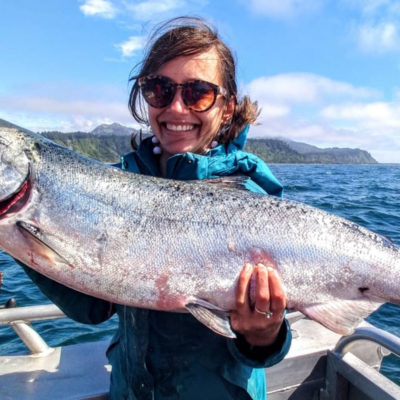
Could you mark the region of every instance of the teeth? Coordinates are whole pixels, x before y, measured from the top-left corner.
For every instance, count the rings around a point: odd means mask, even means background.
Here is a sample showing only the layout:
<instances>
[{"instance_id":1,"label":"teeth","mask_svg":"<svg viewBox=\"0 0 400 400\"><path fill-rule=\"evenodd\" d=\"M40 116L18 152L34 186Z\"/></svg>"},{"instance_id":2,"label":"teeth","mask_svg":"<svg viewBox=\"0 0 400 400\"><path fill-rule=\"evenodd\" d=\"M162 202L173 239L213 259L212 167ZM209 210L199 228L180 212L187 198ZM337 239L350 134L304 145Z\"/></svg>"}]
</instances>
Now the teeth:
<instances>
[{"instance_id":1,"label":"teeth","mask_svg":"<svg viewBox=\"0 0 400 400\"><path fill-rule=\"evenodd\" d=\"M192 124L184 124L180 125L168 123L166 123L166 126L168 130L177 131L186 131L190 130L194 128L194 125Z\"/></svg>"}]
</instances>

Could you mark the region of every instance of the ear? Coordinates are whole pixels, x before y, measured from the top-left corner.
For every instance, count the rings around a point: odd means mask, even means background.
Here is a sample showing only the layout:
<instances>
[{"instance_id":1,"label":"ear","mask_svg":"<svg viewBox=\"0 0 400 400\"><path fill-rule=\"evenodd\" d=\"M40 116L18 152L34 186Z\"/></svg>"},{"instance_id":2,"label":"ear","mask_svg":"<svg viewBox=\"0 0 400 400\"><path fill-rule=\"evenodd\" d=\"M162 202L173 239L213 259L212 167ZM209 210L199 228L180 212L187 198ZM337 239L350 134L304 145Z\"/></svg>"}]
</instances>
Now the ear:
<instances>
[{"instance_id":1,"label":"ear","mask_svg":"<svg viewBox=\"0 0 400 400\"><path fill-rule=\"evenodd\" d=\"M232 118L235 110L235 104L236 104L234 96L231 96L230 100L229 101L226 105L225 109L222 116L222 123L225 124L229 122Z\"/></svg>"}]
</instances>

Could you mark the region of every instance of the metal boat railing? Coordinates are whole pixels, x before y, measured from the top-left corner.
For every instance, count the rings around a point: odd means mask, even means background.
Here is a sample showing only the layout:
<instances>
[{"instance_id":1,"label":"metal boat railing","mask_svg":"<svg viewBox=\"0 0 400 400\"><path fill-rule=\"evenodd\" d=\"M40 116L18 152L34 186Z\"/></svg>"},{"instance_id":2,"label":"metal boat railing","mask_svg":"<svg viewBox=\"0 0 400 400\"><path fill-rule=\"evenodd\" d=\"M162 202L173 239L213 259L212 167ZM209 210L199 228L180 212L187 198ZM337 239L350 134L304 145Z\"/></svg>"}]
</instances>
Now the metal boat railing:
<instances>
[{"instance_id":1,"label":"metal boat railing","mask_svg":"<svg viewBox=\"0 0 400 400\"><path fill-rule=\"evenodd\" d=\"M54 399L65 400L69 399L84 400L107 400L111 367L109 365L105 355L109 341L98 341L51 348L32 327L30 322L64 318L64 314L59 308L52 304L36 306L26 306L18 308L14 303L9 301L5 306L0 306L0 325L10 325L32 353L30 354L0 355L0 400L33 400Z\"/></svg>"},{"instance_id":2,"label":"metal boat railing","mask_svg":"<svg viewBox=\"0 0 400 400\"><path fill-rule=\"evenodd\" d=\"M384 347L392 353L400 357L400 338L388 332L375 327L365 327L357 328L353 334L349 336L345 336L341 338L336 347L334 351L339 354L343 355L348 352L351 352L354 345L357 341L362 340L372 341L373 342L379 344Z\"/></svg>"},{"instance_id":3,"label":"metal boat railing","mask_svg":"<svg viewBox=\"0 0 400 400\"><path fill-rule=\"evenodd\" d=\"M400 387L384 376L378 371L382 358L390 352L400 357L400 339L394 335L374 327L369 326L356 329L353 335L336 339L331 348L319 349L290 357L290 353L284 361L269 369L267 373L269 381L275 384L268 393L268 398L272 400L389 400L400 399ZM49 359L61 350L51 348L29 324L33 321L56 319L65 317L64 313L56 306L52 304L36 306L17 307L11 302L6 306L0 307L0 325L8 325L12 327L36 359ZM296 312L287 315L300 349L311 336L323 338L331 333L313 321L307 321L301 313ZM107 399L106 392L90 399ZM301 368L305 368L303 380L299 378L303 372L299 372ZM9 365L10 358L4 361ZM89 397L79 397L84 400ZM52 377L51 384L55 385ZM96 362L101 364L105 360ZM316 347L319 343L315 341Z\"/></svg>"},{"instance_id":4,"label":"metal boat railing","mask_svg":"<svg viewBox=\"0 0 400 400\"><path fill-rule=\"evenodd\" d=\"M371 342L380 346L388 350L386 354L392 353L400 357L400 339L396 336L373 326L359 328L350 336L342 337L333 351L328 353L327 358L326 387L321 391L319 399L324 400L396 400L400 399L400 387L355 355L353 353L355 347L361 342Z\"/></svg>"},{"instance_id":5,"label":"metal boat railing","mask_svg":"<svg viewBox=\"0 0 400 400\"><path fill-rule=\"evenodd\" d=\"M45 355L53 350L34 329L30 324L32 321L40 321L60 318L64 318L65 314L54 304L33 306L17 307L11 302L12 306L10 306L0 309L0 325L7 325L11 326L33 355Z\"/></svg>"}]
</instances>

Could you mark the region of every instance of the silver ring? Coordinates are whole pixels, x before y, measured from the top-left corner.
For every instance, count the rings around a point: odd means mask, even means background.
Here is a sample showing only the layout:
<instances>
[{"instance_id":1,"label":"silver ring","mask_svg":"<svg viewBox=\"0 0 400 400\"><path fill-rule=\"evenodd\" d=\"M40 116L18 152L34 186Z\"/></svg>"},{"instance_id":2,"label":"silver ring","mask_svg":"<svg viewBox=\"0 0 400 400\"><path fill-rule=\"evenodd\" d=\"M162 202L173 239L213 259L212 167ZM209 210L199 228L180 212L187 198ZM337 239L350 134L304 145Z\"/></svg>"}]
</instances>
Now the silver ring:
<instances>
[{"instance_id":1,"label":"silver ring","mask_svg":"<svg viewBox=\"0 0 400 400\"><path fill-rule=\"evenodd\" d=\"M269 311L263 311L259 310L255 305L255 311L260 314L265 315L266 318L269 319L273 316L273 313Z\"/></svg>"}]
</instances>

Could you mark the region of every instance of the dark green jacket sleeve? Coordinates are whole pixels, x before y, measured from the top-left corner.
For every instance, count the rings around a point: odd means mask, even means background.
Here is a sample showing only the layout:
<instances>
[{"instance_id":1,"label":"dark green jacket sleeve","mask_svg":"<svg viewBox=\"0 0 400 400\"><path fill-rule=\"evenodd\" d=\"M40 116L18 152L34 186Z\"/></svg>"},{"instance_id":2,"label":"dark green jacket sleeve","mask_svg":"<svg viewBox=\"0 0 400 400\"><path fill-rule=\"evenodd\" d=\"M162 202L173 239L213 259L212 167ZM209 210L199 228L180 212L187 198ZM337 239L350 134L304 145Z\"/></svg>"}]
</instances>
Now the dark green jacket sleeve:
<instances>
[{"instance_id":1,"label":"dark green jacket sleeve","mask_svg":"<svg viewBox=\"0 0 400 400\"><path fill-rule=\"evenodd\" d=\"M33 282L37 285L44 295L50 299L55 304L69 317L77 322L89 324L97 324L106 320L112 316L115 311L115 306L111 303L76 291L54 281L37 272L16 260L16 262L22 266L27 274Z\"/></svg>"},{"instance_id":2,"label":"dark green jacket sleeve","mask_svg":"<svg viewBox=\"0 0 400 400\"><path fill-rule=\"evenodd\" d=\"M236 340L228 340L228 347L232 355L238 360L246 365L256 368L266 368L276 364L282 360L286 355L290 348L292 337L289 323L285 318L275 343L270 346L265 347L253 346L249 345L241 335Z\"/></svg>"}]
</instances>

